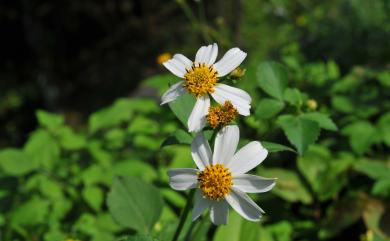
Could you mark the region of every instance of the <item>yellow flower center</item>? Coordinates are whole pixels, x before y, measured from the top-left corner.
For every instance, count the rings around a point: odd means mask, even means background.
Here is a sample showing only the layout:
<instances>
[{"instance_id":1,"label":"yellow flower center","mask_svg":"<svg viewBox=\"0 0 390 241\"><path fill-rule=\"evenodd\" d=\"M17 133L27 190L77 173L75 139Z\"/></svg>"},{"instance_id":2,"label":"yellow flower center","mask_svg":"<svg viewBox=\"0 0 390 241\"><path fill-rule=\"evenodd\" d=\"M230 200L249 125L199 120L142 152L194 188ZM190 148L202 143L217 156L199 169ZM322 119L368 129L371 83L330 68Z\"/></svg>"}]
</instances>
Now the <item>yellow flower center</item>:
<instances>
[{"instance_id":1,"label":"yellow flower center","mask_svg":"<svg viewBox=\"0 0 390 241\"><path fill-rule=\"evenodd\" d=\"M185 83L184 83L183 87L187 89L188 92L192 94L196 97L200 97L208 93L212 93L216 90L214 88L218 80L218 75L216 71L213 66L208 66L202 63L203 64L193 64L191 68L187 72L184 76Z\"/></svg>"},{"instance_id":2,"label":"yellow flower center","mask_svg":"<svg viewBox=\"0 0 390 241\"><path fill-rule=\"evenodd\" d=\"M211 127L215 129L219 126L225 126L232 122L236 117L238 113L237 109L234 107L230 101L225 101L224 105L219 105L215 107L210 107L208 112L207 119L207 120Z\"/></svg>"},{"instance_id":3,"label":"yellow flower center","mask_svg":"<svg viewBox=\"0 0 390 241\"><path fill-rule=\"evenodd\" d=\"M233 184L232 180L232 176L230 170L226 168L221 164L212 165L206 166L204 170L198 173L198 179L200 186L199 186L202 191L204 197L211 200L215 200L219 201L219 200L224 198L230 191Z\"/></svg>"}]
</instances>

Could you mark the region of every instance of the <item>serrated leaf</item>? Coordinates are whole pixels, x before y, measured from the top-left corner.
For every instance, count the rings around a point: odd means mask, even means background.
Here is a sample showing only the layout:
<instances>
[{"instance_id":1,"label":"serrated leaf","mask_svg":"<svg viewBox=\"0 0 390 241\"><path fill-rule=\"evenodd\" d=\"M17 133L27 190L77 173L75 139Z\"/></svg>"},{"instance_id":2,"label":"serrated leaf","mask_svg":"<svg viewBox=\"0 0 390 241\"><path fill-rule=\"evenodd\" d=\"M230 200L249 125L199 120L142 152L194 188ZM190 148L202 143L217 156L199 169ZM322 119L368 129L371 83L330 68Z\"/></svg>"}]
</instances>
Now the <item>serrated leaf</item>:
<instances>
[{"instance_id":1,"label":"serrated leaf","mask_svg":"<svg viewBox=\"0 0 390 241\"><path fill-rule=\"evenodd\" d=\"M294 145L297 149L299 154L302 155L306 151L308 147L316 141L320 133L319 125L315 122L301 117L297 117L289 115L285 115L278 118L277 122L282 128L290 143Z\"/></svg>"},{"instance_id":2,"label":"serrated leaf","mask_svg":"<svg viewBox=\"0 0 390 241\"><path fill-rule=\"evenodd\" d=\"M263 141L261 143L265 149L266 149L270 152L274 152L287 151L294 152L295 154L295 150L287 146L276 143L269 142Z\"/></svg>"},{"instance_id":3,"label":"serrated leaf","mask_svg":"<svg viewBox=\"0 0 390 241\"><path fill-rule=\"evenodd\" d=\"M284 107L284 103L278 100L267 98L265 99L263 99L259 102L255 111L255 115L257 118L266 119L270 118L274 116L280 112Z\"/></svg>"},{"instance_id":4,"label":"serrated leaf","mask_svg":"<svg viewBox=\"0 0 390 241\"><path fill-rule=\"evenodd\" d=\"M307 119L317 122L320 127L321 128L329 130L334 131L338 130L337 126L329 116L323 113L317 112L308 112L310 113L305 113L301 115L301 117Z\"/></svg>"},{"instance_id":5,"label":"serrated leaf","mask_svg":"<svg viewBox=\"0 0 390 241\"><path fill-rule=\"evenodd\" d=\"M196 99L190 94L186 92L183 94L175 100L171 102L169 102L169 106L172 111L185 127L188 128L187 123L187 121L191 113L196 102Z\"/></svg>"},{"instance_id":6,"label":"serrated leaf","mask_svg":"<svg viewBox=\"0 0 390 241\"><path fill-rule=\"evenodd\" d=\"M177 130L171 135L166 139L164 141L161 145L161 147L168 146L168 145L185 144L191 144L193 137L187 132L181 129Z\"/></svg>"},{"instance_id":7,"label":"serrated leaf","mask_svg":"<svg viewBox=\"0 0 390 241\"><path fill-rule=\"evenodd\" d=\"M281 64L273 62L262 62L257 68L256 74L257 76L257 81L260 87L268 94L276 99L283 100L284 91L287 85L288 79L288 75L286 69Z\"/></svg>"},{"instance_id":8,"label":"serrated leaf","mask_svg":"<svg viewBox=\"0 0 390 241\"><path fill-rule=\"evenodd\" d=\"M152 229L154 225L158 220L162 212L163 202L161 195L158 189L151 185L139 179L131 177L116 178L107 199L108 207L111 214L118 223L125 227L131 228L141 233L149 233Z\"/></svg>"}]
</instances>

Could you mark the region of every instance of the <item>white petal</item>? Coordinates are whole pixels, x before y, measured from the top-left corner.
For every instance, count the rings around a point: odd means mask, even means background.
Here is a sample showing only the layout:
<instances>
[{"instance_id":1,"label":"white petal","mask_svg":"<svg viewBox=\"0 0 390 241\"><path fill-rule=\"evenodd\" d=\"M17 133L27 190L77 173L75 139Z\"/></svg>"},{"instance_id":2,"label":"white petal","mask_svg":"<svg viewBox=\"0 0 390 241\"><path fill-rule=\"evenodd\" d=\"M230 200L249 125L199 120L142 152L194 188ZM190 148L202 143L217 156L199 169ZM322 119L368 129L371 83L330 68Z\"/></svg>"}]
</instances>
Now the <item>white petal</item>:
<instances>
[{"instance_id":1,"label":"white petal","mask_svg":"<svg viewBox=\"0 0 390 241\"><path fill-rule=\"evenodd\" d=\"M191 69L191 67L193 63L191 60L190 60L185 56L181 54L175 54L173 57L173 59L175 59L181 62L187 69Z\"/></svg>"},{"instance_id":2,"label":"white petal","mask_svg":"<svg viewBox=\"0 0 390 241\"><path fill-rule=\"evenodd\" d=\"M175 75L181 78L183 78L186 72L186 70L187 66L181 61L176 58L173 58L163 63L163 65Z\"/></svg>"},{"instance_id":3,"label":"white petal","mask_svg":"<svg viewBox=\"0 0 390 241\"><path fill-rule=\"evenodd\" d=\"M202 129L205 125L206 121L206 117L208 113L208 110L210 106L210 100L209 98L206 94L205 96L199 97L197 100L188 120L188 126L189 132L198 132L202 130Z\"/></svg>"},{"instance_id":4,"label":"white petal","mask_svg":"<svg viewBox=\"0 0 390 241\"><path fill-rule=\"evenodd\" d=\"M210 147L208 142L204 136L202 132L199 132L196 137L191 144L191 149L192 157L195 162L197 166L200 170L203 170L206 166L211 164L211 158L212 156Z\"/></svg>"},{"instance_id":5,"label":"white petal","mask_svg":"<svg viewBox=\"0 0 390 241\"><path fill-rule=\"evenodd\" d=\"M168 170L169 182L169 184L173 189L178 190L185 190L195 188L198 186L197 175L198 171L200 170L189 168L177 168L179 169L174 169Z\"/></svg>"},{"instance_id":6,"label":"white petal","mask_svg":"<svg viewBox=\"0 0 390 241\"><path fill-rule=\"evenodd\" d=\"M264 211L246 194L241 191L234 188L232 188L232 190L230 194L226 196L226 200L234 210L247 220L254 221L258 221L262 217L262 213L264 213Z\"/></svg>"},{"instance_id":7,"label":"white petal","mask_svg":"<svg viewBox=\"0 0 390 241\"><path fill-rule=\"evenodd\" d=\"M227 203L225 200L222 200L218 201L213 201L210 210L210 218L212 222L216 225L227 224L227 220L229 211L229 208Z\"/></svg>"},{"instance_id":8,"label":"white petal","mask_svg":"<svg viewBox=\"0 0 390 241\"><path fill-rule=\"evenodd\" d=\"M240 65L247 55L246 53L242 51L238 48L233 48L228 51L225 54L218 62L214 64L215 69L217 70L219 78L220 77L222 77L226 75L232 71Z\"/></svg>"},{"instance_id":9,"label":"white petal","mask_svg":"<svg viewBox=\"0 0 390 241\"><path fill-rule=\"evenodd\" d=\"M195 61L195 63L207 63L209 54L212 49L212 45L207 45L209 46L202 46L198 51L196 54Z\"/></svg>"},{"instance_id":10,"label":"white petal","mask_svg":"<svg viewBox=\"0 0 390 241\"><path fill-rule=\"evenodd\" d=\"M266 192L270 190L275 186L276 180L275 178L266 178L258 176L246 174L243 174L239 175L235 175L233 178L233 187L234 187L244 192L249 193L261 193Z\"/></svg>"},{"instance_id":11,"label":"white petal","mask_svg":"<svg viewBox=\"0 0 390 241\"><path fill-rule=\"evenodd\" d=\"M208 61L207 64L210 65L214 64L215 61L217 57L218 53L218 46L215 42L212 46L212 48L210 52L208 57Z\"/></svg>"},{"instance_id":12,"label":"white petal","mask_svg":"<svg viewBox=\"0 0 390 241\"><path fill-rule=\"evenodd\" d=\"M226 165L230 170L232 172L233 176L241 174L243 174L254 168L258 165L265 159L268 154L268 152L258 141L254 141L249 143L240 149L233 157L231 161Z\"/></svg>"},{"instance_id":13,"label":"white petal","mask_svg":"<svg viewBox=\"0 0 390 241\"><path fill-rule=\"evenodd\" d=\"M198 51L195 58L195 63L203 63L208 65L212 65L215 61L217 57L218 53L218 47L216 43L214 43L214 44L206 46L202 46Z\"/></svg>"},{"instance_id":14,"label":"white petal","mask_svg":"<svg viewBox=\"0 0 390 241\"><path fill-rule=\"evenodd\" d=\"M161 105L173 101L185 92L185 88L183 86L184 81L181 81L173 85L165 92L161 98Z\"/></svg>"},{"instance_id":15,"label":"white petal","mask_svg":"<svg viewBox=\"0 0 390 241\"><path fill-rule=\"evenodd\" d=\"M215 87L215 92L211 94L216 101L220 104L223 105L226 101L230 101L240 114L246 116L250 115L251 102L251 98L248 93L240 89L223 84L217 84Z\"/></svg>"},{"instance_id":16,"label":"white petal","mask_svg":"<svg viewBox=\"0 0 390 241\"><path fill-rule=\"evenodd\" d=\"M236 150L239 140L239 128L235 125L228 125L230 126L223 127L217 134L214 145L213 162L213 164L222 163L220 164L225 164L229 163L233 156Z\"/></svg>"},{"instance_id":17,"label":"white petal","mask_svg":"<svg viewBox=\"0 0 390 241\"><path fill-rule=\"evenodd\" d=\"M192 213L192 221L194 221L203 213L205 209L209 208L211 205L211 201L206 198L203 198L201 191L198 188L195 193L195 200L194 207Z\"/></svg>"}]
</instances>

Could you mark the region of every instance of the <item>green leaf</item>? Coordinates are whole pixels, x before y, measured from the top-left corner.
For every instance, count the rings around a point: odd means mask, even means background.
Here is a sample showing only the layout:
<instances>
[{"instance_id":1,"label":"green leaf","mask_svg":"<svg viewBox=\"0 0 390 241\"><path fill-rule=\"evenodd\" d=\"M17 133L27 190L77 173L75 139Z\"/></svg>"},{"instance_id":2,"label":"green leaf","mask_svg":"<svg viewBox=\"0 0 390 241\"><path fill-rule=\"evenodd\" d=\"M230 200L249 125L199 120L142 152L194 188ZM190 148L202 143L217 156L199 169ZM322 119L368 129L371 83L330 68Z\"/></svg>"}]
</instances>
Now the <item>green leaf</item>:
<instances>
[{"instance_id":1,"label":"green leaf","mask_svg":"<svg viewBox=\"0 0 390 241\"><path fill-rule=\"evenodd\" d=\"M280 197L290 202L301 202L305 204L309 204L312 203L312 198L306 188L301 181L297 175L297 174L292 171L290 171L278 168L269 168L265 169L263 168L258 170L258 175L269 177L273 177L277 178L276 185L271 191Z\"/></svg>"},{"instance_id":2,"label":"green leaf","mask_svg":"<svg viewBox=\"0 0 390 241\"><path fill-rule=\"evenodd\" d=\"M103 192L99 187L95 186L88 186L84 188L82 192L83 199L88 203L88 205L96 211L99 211L103 202L104 196Z\"/></svg>"},{"instance_id":3,"label":"green leaf","mask_svg":"<svg viewBox=\"0 0 390 241\"><path fill-rule=\"evenodd\" d=\"M125 238L120 239L117 241L158 241L158 239L151 237L153 236L145 235L135 235L137 236L132 236Z\"/></svg>"},{"instance_id":4,"label":"green leaf","mask_svg":"<svg viewBox=\"0 0 390 241\"><path fill-rule=\"evenodd\" d=\"M32 162L36 163L50 170L52 169L56 162L58 162L60 158L60 148L56 140L50 135L48 131L41 129L39 129L32 133L24 147L25 153L31 158Z\"/></svg>"},{"instance_id":5,"label":"green leaf","mask_svg":"<svg viewBox=\"0 0 390 241\"><path fill-rule=\"evenodd\" d=\"M291 104L292 105L298 107L302 106L303 102L303 98L301 93L298 89L294 88L287 88L284 92L284 100Z\"/></svg>"},{"instance_id":6,"label":"green leaf","mask_svg":"<svg viewBox=\"0 0 390 241\"><path fill-rule=\"evenodd\" d=\"M287 151L294 152L295 154L295 150L287 146L276 143L269 142L263 141L261 143L265 149L266 149L270 152L274 152Z\"/></svg>"},{"instance_id":7,"label":"green leaf","mask_svg":"<svg viewBox=\"0 0 390 241\"><path fill-rule=\"evenodd\" d=\"M11 223L13 227L17 227L21 226L41 224L47 221L48 210L49 206L49 202L34 195L30 200L25 202L11 212Z\"/></svg>"},{"instance_id":8,"label":"green leaf","mask_svg":"<svg viewBox=\"0 0 390 241\"><path fill-rule=\"evenodd\" d=\"M308 112L310 113L305 113L301 115L301 117L315 122L322 128L328 130L334 131L338 130L337 126L329 116L323 113L317 112Z\"/></svg>"},{"instance_id":9,"label":"green leaf","mask_svg":"<svg viewBox=\"0 0 390 241\"><path fill-rule=\"evenodd\" d=\"M265 99L263 99L259 102L255 111L255 114L257 118L266 119L268 119L274 116L280 112L284 107L284 103L278 100L267 98Z\"/></svg>"},{"instance_id":10,"label":"green leaf","mask_svg":"<svg viewBox=\"0 0 390 241\"><path fill-rule=\"evenodd\" d=\"M362 155L367 152L377 139L379 135L377 135L377 130L370 122L366 121L357 121L353 123L346 126L342 129L342 134L347 135L349 138L349 142L352 148L357 154Z\"/></svg>"},{"instance_id":11,"label":"green leaf","mask_svg":"<svg viewBox=\"0 0 390 241\"><path fill-rule=\"evenodd\" d=\"M145 116L140 115L131 120L131 121L127 129L128 133L133 134L150 134L152 135L158 133L159 129L159 123L156 121L150 118L145 117Z\"/></svg>"},{"instance_id":12,"label":"green leaf","mask_svg":"<svg viewBox=\"0 0 390 241\"><path fill-rule=\"evenodd\" d=\"M335 96L333 97L332 98L332 105L334 109L343 113L351 113L355 111L355 107L352 101L348 98L344 96Z\"/></svg>"},{"instance_id":13,"label":"green leaf","mask_svg":"<svg viewBox=\"0 0 390 241\"><path fill-rule=\"evenodd\" d=\"M277 98L275 99L283 100L284 91L287 85L288 79L288 75L286 69L281 64L273 62L262 62L257 68L256 75L257 73L257 81L259 85L265 92L271 96Z\"/></svg>"},{"instance_id":14,"label":"green leaf","mask_svg":"<svg viewBox=\"0 0 390 241\"><path fill-rule=\"evenodd\" d=\"M196 100L192 95L186 92L183 94L175 100L171 102L169 102L169 106L172 111L187 129L188 128L187 123L187 121L192 111L195 104Z\"/></svg>"},{"instance_id":15,"label":"green leaf","mask_svg":"<svg viewBox=\"0 0 390 241\"><path fill-rule=\"evenodd\" d=\"M38 110L36 113L36 116L40 125L47 128L52 129L54 129L64 124L64 117L61 115L50 113L42 110Z\"/></svg>"},{"instance_id":16,"label":"green leaf","mask_svg":"<svg viewBox=\"0 0 390 241\"><path fill-rule=\"evenodd\" d=\"M298 158L298 167L300 171L308 181L316 194L319 200L324 201L334 197L339 193L342 188L346 185L348 180L345 171L353 164L355 160L352 155L346 155L339 158L331 156L330 151L322 146L312 145L304 155Z\"/></svg>"},{"instance_id":17,"label":"green leaf","mask_svg":"<svg viewBox=\"0 0 390 241\"><path fill-rule=\"evenodd\" d=\"M118 223L125 227L131 228L141 233L149 233L160 217L163 205L163 201L158 189L151 185L140 180L140 179L129 177L124 178L116 178L110 192L108 195L107 203L111 214Z\"/></svg>"},{"instance_id":18,"label":"green leaf","mask_svg":"<svg viewBox=\"0 0 390 241\"><path fill-rule=\"evenodd\" d=\"M157 178L157 174L155 170L151 165L144 161L134 160L126 160L115 163L110 169L114 176L132 176L141 178L146 181L151 181Z\"/></svg>"},{"instance_id":19,"label":"green leaf","mask_svg":"<svg viewBox=\"0 0 390 241\"><path fill-rule=\"evenodd\" d=\"M22 151L17 149L7 148L9 149L3 149L0 153L0 167L4 172L5 174L13 176L21 176L26 174L32 171L36 168L37 165Z\"/></svg>"},{"instance_id":20,"label":"green leaf","mask_svg":"<svg viewBox=\"0 0 390 241\"><path fill-rule=\"evenodd\" d=\"M258 241L259 229L259 224L251 222L245 220L235 212L230 212L228 221L227 225L219 226L213 240L214 241Z\"/></svg>"},{"instance_id":21,"label":"green leaf","mask_svg":"<svg viewBox=\"0 0 390 241\"><path fill-rule=\"evenodd\" d=\"M388 112L384 114L379 118L377 125L378 130L382 137L383 142L388 146L390 147L390 112Z\"/></svg>"},{"instance_id":22,"label":"green leaf","mask_svg":"<svg viewBox=\"0 0 390 241\"><path fill-rule=\"evenodd\" d=\"M381 196L382 197L386 197L390 196L390 180L389 178L387 179L383 179L376 181L372 189L372 193L375 195Z\"/></svg>"},{"instance_id":23,"label":"green leaf","mask_svg":"<svg viewBox=\"0 0 390 241\"><path fill-rule=\"evenodd\" d=\"M168 145L185 144L191 144L193 137L187 132L181 129L178 129L171 135L166 139L164 141L161 145L161 147L168 146Z\"/></svg>"},{"instance_id":24,"label":"green leaf","mask_svg":"<svg viewBox=\"0 0 390 241\"><path fill-rule=\"evenodd\" d=\"M149 87L156 88L158 91L159 96L162 96L167 90L167 88L166 88L170 82L176 78L171 74L170 73L168 74L155 75L149 78L142 81L142 85Z\"/></svg>"},{"instance_id":25,"label":"green leaf","mask_svg":"<svg viewBox=\"0 0 390 241\"><path fill-rule=\"evenodd\" d=\"M365 174L371 178L376 179L390 179L390 167L384 162L364 159L359 161L354 164L354 169L357 171Z\"/></svg>"},{"instance_id":26,"label":"green leaf","mask_svg":"<svg viewBox=\"0 0 390 241\"><path fill-rule=\"evenodd\" d=\"M57 132L61 146L66 150L79 150L85 147L86 147L86 139L83 135L77 134L70 128L68 127L62 127L57 130Z\"/></svg>"},{"instance_id":27,"label":"green leaf","mask_svg":"<svg viewBox=\"0 0 390 241\"><path fill-rule=\"evenodd\" d=\"M283 115L278 118L277 122L282 128L290 143L292 143L297 149L299 154L301 155L307 150L308 146L314 143L317 139L320 133L319 125L315 122L301 117L297 117L290 115Z\"/></svg>"},{"instance_id":28,"label":"green leaf","mask_svg":"<svg viewBox=\"0 0 390 241\"><path fill-rule=\"evenodd\" d=\"M94 113L90 116L89 121L89 129L91 133L93 133L102 129L118 125L123 122L128 120L132 117L133 113L134 103L129 99L117 99L111 107L105 108Z\"/></svg>"}]
</instances>

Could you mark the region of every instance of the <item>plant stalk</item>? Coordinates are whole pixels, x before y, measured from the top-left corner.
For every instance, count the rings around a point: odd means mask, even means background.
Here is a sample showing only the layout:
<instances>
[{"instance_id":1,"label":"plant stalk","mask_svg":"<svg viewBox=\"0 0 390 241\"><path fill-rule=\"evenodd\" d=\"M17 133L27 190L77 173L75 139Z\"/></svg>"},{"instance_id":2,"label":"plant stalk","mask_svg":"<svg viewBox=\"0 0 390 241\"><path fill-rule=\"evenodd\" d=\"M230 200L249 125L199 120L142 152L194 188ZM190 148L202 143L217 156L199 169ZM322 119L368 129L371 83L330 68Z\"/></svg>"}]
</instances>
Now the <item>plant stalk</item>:
<instances>
[{"instance_id":1,"label":"plant stalk","mask_svg":"<svg viewBox=\"0 0 390 241\"><path fill-rule=\"evenodd\" d=\"M191 207L191 203L194 195L195 190L193 189L192 189L189 194L188 197L186 204L181 214L178 226L176 230L173 238L172 241L177 241L179 238L181 232L183 228L184 224L189 212Z\"/></svg>"}]
</instances>

